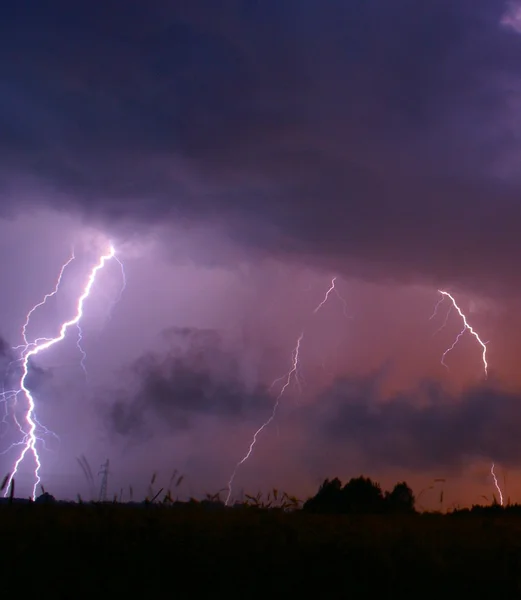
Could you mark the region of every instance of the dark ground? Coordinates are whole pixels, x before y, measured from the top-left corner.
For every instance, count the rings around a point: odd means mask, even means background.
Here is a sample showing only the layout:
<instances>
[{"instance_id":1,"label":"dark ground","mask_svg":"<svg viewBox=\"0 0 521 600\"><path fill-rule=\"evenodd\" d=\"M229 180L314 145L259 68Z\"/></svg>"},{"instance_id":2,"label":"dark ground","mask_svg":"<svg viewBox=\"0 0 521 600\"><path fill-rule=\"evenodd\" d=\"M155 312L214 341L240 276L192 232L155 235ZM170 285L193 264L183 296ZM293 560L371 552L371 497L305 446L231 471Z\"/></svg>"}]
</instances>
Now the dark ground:
<instances>
[{"instance_id":1,"label":"dark ground","mask_svg":"<svg viewBox=\"0 0 521 600\"><path fill-rule=\"evenodd\" d=\"M0 506L0 537L2 545L3 588L16 596L59 598L153 596L187 597L202 593L221 598L305 597L365 598L383 594L387 598L521 598L521 516L508 514L341 516L324 516L243 508L212 511L197 504L168 507L113 504L75 505L16 504Z\"/></svg>"}]
</instances>

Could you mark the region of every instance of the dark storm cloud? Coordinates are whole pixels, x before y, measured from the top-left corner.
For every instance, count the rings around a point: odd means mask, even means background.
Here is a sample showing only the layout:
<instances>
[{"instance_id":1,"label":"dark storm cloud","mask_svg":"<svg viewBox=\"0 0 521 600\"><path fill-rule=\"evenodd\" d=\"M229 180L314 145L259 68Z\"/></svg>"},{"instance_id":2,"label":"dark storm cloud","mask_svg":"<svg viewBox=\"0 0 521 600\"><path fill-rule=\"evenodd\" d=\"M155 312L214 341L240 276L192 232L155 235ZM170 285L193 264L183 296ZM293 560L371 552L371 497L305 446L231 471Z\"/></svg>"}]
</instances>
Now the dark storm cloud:
<instances>
[{"instance_id":1,"label":"dark storm cloud","mask_svg":"<svg viewBox=\"0 0 521 600\"><path fill-rule=\"evenodd\" d=\"M377 381L367 378L340 381L327 392L318 405L323 412L316 422L320 423L318 435L361 450L365 460L372 466L409 468L419 470L444 467L451 469L467 464L474 458L485 458L516 467L521 459L521 439L519 435L521 424L521 395L503 392L492 386L469 389L460 396L454 397L444 391L439 384L425 382L414 392L382 400Z\"/></svg>"},{"instance_id":2,"label":"dark storm cloud","mask_svg":"<svg viewBox=\"0 0 521 600\"><path fill-rule=\"evenodd\" d=\"M41 178L87 213L120 223L126 217L154 223L166 215L224 223L236 240L258 249L296 254L369 277L438 279L447 282L488 278L492 281L518 277L512 258L520 251L521 212L516 168L519 158L521 37L510 27L500 26L507 7L503 0L351 0L224 1L98 3L74 1L7 3L0 26L0 146L3 187L10 189L29 177Z\"/></svg>"},{"instance_id":3,"label":"dark storm cloud","mask_svg":"<svg viewBox=\"0 0 521 600\"><path fill-rule=\"evenodd\" d=\"M197 419L206 416L247 419L254 417L259 417L259 413L268 412L273 403L265 388L245 382L240 377L238 363L232 354L223 348L218 334L214 331L185 328L173 328L164 335L170 343L170 351L165 354L148 354L135 361L131 367L129 380L134 387L134 392L120 391L116 401L105 404L104 413L111 429L118 434L134 436L148 435L162 427L172 430L181 430L191 428Z\"/></svg>"}]
</instances>

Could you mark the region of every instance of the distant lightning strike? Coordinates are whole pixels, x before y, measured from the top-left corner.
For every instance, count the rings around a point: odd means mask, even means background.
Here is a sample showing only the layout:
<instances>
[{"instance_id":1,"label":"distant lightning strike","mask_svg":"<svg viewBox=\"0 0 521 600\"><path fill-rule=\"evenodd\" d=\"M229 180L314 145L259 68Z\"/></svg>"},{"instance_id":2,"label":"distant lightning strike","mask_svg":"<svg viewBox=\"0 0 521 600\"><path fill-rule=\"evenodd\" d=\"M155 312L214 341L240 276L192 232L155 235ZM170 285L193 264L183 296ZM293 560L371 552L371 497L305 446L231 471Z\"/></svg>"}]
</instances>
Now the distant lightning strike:
<instances>
[{"instance_id":1,"label":"distant lightning strike","mask_svg":"<svg viewBox=\"0 0 521 600\"><path fill-rule=\"evenodd\" d=\"M297 374L299 363L299 359L300 345L305 334L301 333L298 339L293 353L291 369L287 372L286 380L277 397L271 414L269 418L255 433L253 437L247 453L237 464L228 483L228 494L225 503L227 506L231 497L233 484L237 471L242 464L247 461L252 453L258 437L263 430L274 420L282 397L287 388L290 384L293 376Z\"/></svg>"},{"instance_id":2,"label":"distant lightning strike","mask_svg":"<svg viewBox=\"0 0 521 600\"><path fill-rule=\"evenodd\" d=\"M269 389L271 390L279 381L285 380L285 381L275 401L271 415L268 419L254 434L248 450L244 457L237 463L228 483L228 494L224 505L228 505L232 494L232 486L238 470L240 466L246 462L253 452L258 437L265 428L275 419L282 397L293 379L300 388L299 370L300 366L299 360L301 343L304 337L303 331L298 338L292 354L292 365L287 374L274 380ZM332 292L335 291L338 297L342 302L344 306L344 315L349 318L346 312L347 308L347 304L345 300L339 293L335 286L337 277L333 277L331 281L330 288L327 290L323 299L314 310L312 314L315 314L324 306Z\"/></svg>"},{"instance_id":3,"label":"distant lightning strike","mask_svg":"<svg viewBox=\"0 0 521 600\"><path fill-rule=\"evenodd\" d=\"M325 305L328 300L331 293L333 292L337 295L338 299L342 302L344 315L346 318L350 318L347 312L347 303L345 299L341 295L336 287L336 281L337 277L335 275L331 281L330 288L327 290L323 299L317 306L312 313L315 314Z\"/></svg>"},{"instance_id":4,"label":"distant lightning strike","mask_svg":"<svg viewBox=\"0 0 521 600\"><path fill-rule=\"evenodd\" d=\"M324 305L327 301L331 293L335 288L336 277L333 277L331 283L330 288L327 290L325 295L323 299L317 306L312 313L316 314Z\"/></svg>"},{"instance_id":5,"label":"distant lightning strike","mask_svg":"<svg viewBox=\"0 0 521 600\"><path fill-rule=\"evenodd\" d=\"M441 360L441 364L447 368L448 368L444 361L447 354L453 350L466 331L469 331L475 338L482 348L482 360L484 368L485 377L488 377L488 366L486 354L487 350L486 344L481 339L477 333L469 324L466 317L451 294L445 291L438 290L443 297L436 306L435 312L433 314L434 317L438 307L445 297L449 298L457 311L463 322L464 326L454 342L443 354Z\"/></svg>"},{"instance_id":6,"label":"distant lightning strike","mask_svg":"<svg viewBox=\"0 0 521 600\"><path fill-rule=\"evenodd\" d=\"M24 425L20 424L15 417L15 421L24 435L23 440L10 447L21 446L22 449L15 463L7 483L5 494L7 496L11 483L28 452L32 453L35 462L34 477L35 481L31 497L35 500L37 487L40 482L40 474L41 462L37 447L37 442L42 441L37 435L37 427L40 426L35 415L35 401L28 387L26 381L29 373L30 361L32 357L63 341L69 328L73 326L78 326L83 315L85 301L89 296L98 273L105 265L107 261L115 258L115 249L111 246L109 252L101 257L98 263L91 271L82 295L78 298L76 313L72 319L63 323L60 328L59 335L54 338L39 338L35 341L30 343L27 341L26 332L31 316L37 308L43 305L48 299L56 294L60 285L64 270L74 258L74 254L62 268L55 288L53 292L45 296L43 301L33 307L29 312L22 330L22 334L25 344L21 359L22 365L22 372L19 389L15 391L11 390L2 394L4 401L17 398L18 394L22 391L27 401L27 410L24 420ZM81 348L81 329L78 328L80 334L78 345L84 358L85 354ZM46 433L50 433L47 429L42 427Z\"/></svg>"},{"instance_id":7,"label":"distant lightning strike","mask_svg":"<svg viewBox=\"0 0 521 600\"><path fill-rule=\"evenodd\" d=\"M474 329L469 324L465 315L460 308L451 294L442 290L438 290L442 297L440 299L436 305L433 313L429 320L433 319L436 315L439 307L446 297L449 298L452 304L447 314L443 325L436 331L434 335L446 326L452 308L455 308L463 322L464 326L463 328L457 336L454 342L443 354L440 363L448 369L448 368L444 360L448 353L452 351L467 330L473 335L482 348L482 360L486 379L488 376L488 366L486 353L487 351L486 343L482 341L480 337ZM503 495L494 470L495 465L492 462L491 470L491 474L493 478L495 486L499 494L500 500L500 504L503 505Z\"/></svg>"},{"instance_id":8,"label":"distant lightning strike","mask_svg":"<svg viewBox=\"0 0 521 600\"><path fill-rule=\"evenodd\" d=\"M495 471L495 465L496 464L492 463L491 470L491 474L493 478L495 487L498 492L500 500L500 504L502 507L504 503L502 491L496 476Z\"/></svg>"}]
</instances>

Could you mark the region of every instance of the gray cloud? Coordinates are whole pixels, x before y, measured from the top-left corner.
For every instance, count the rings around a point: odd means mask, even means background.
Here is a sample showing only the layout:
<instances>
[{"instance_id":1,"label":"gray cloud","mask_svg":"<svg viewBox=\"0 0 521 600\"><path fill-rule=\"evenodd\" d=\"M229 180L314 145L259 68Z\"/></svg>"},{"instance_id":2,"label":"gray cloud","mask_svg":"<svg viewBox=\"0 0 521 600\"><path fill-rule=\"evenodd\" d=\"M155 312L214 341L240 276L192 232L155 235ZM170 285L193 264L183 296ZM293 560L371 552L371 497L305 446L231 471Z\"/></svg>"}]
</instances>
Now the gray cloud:
<instances>
[{"instance_id":1,"label":"gray cloud","mask_svg":"<svg viewBox=\"0 0 521 600\"><path fill-rule=\"evenodd\" d=\"M16 357L15 357L11 347L8 343L6 339L0 336L0 386L4 389L10 389L14 388L14 381L12 364Z\"/></svg>"},{"instance_id":2,"label":"gray cloud","mask_svg":"<svg viewBox=\"0 0 521 600\"><path fill-rule=\"evenodd\" d=\"M521 422L521 398L519 394L504 392L494 385L471 388L457 397L448 393L437 383L424 382L415 391L390 398L382 397L378 379L370 377L363 379L341 379L324 394L314 411L323 411L318 419L315 413L315 423L319 424L316 433L321 439L325 435L344 446L360 449L368 466L404 468L418 470L442 467L452 469L461 467L476 458L486 458L508 466L516 467L521 459L521 444L519 433Z\"/></svg>"},{"instance_id":3,"label":"gray cloud","mask_svg":"<svg viewBox=\"0 0 521 600\"><path fill-rule=\"evenodd\" d=\"M38 184L39 195L118 228L123 222L152 223L167 218L219 223L235 240L253 250L293 256L363 277L479 284L494 293L518 281L518 270L512 258L521 250L518 232L521 221L518 175L521 37L500 24L506 9L504 0L377 0L348 2L228 0L217 7L210 0L125 6L111 1L95 6L82 0L74 3L35 4L28 12L12 1L0 24L1 111L0 170L3 189Z\"/></svg>"},{"instance_id":4,"label":"gray cloud","mask_svg":"<svg viewBox=\"0 0 521 600\"><path fill-rule=\"evenodd\" d=\"M237 360L223 345L218 334L214 331L189 328L172 328L164 335L170 343L170 350L165 354L151 353L141 357L130 366L128 380L134 391L122 390L116 394L116 400L104 403L103 411L111 431L123 435L147 437L162 427L168 430L184 430L193 427L198 419L205 417L237 418L246 421L269 411L273 401L264 387L242 380Z\"/></svg>"},{"instance_id":5,"label":"gray cloud","mask_svg":"<svg viewBox=\"0 0 521 600\"><path fill-rule=\"evenodd\" d=\"M12 352L11 347L8 343L4 338L0 336L0 356L2 359L6 359L11 360L12 358Z\"/></svg>"}]
</instances>

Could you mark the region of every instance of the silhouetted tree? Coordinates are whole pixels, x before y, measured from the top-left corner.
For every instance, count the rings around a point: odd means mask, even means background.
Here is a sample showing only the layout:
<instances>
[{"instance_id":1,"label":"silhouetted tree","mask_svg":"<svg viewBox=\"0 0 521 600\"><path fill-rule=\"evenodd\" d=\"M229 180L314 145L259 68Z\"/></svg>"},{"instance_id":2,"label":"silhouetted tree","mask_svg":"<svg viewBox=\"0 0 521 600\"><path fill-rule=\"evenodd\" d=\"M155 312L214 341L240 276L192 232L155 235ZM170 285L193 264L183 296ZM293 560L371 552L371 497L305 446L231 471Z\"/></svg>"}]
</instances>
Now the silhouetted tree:
<instances>
[{"instance_id":1,"label":"silhouetted tree","mask_svg":"<svg viewBox=\"0 0 521 600\"><path fill-rule=\"evenodd\" d=\"M384 498L379 484L372 481L371 479L361 476L357 478L353 478L346 484L342 490L342 512L349 513L379 513L384 511Z\"/></svg>"},{"instance_id":2,"label":"silhouetted tree","mask_svg":"<svg viewBox=\"0 0 521 600\"><path fill-rule=\"evenodd\" d=\"M315 496L309 499L304 505L304 511L325 514L373 513L383 512L385 507L383 495L379 485L368 478L361 477L353 478L343 487L339 479L335 478L331 481L326 479Z\"/></svg>"},{"instance_id":3,"label":"silhouetted tree","mask_svg":"<svg viewBox=\"0 0 521 600\"><path fill-rule=\"evenodd\" d=\"M415 513L415 499L412 489L404 482L400 482L395 485L392 491L383 493L379 484L366 477L352 478L343 488L338 477L332 480L326 479L320 487L316 495L305 502L303 508L307 512L326 514L350 514Z\"/></svg>"},{"instance_id":4,"label":"silhouetted tree","mask_svg":"<svg viewBox=\"0 0 521 600\"><path fill-rule=\"evenodd\" d=\"M412 489L408 486L406 482L401 482L396 484L391 492L386 492L385 497L385 508L386 512L397 513L411 513L415 512L415 498Z\"/></svg>"},{"instance_id":5,"label":"silhouetted tree","mask_svg":"<svg viewBox=\"0 0 521 600\"><path fill-rule=\"evenodd\" d=\"M320 487L316 495L305 502L303 506L303 510L313 513L330 514L338 514L342 512L342 501L341 482L337 477L331 481L327 478Z\"/></svg>"}]
</instances>

